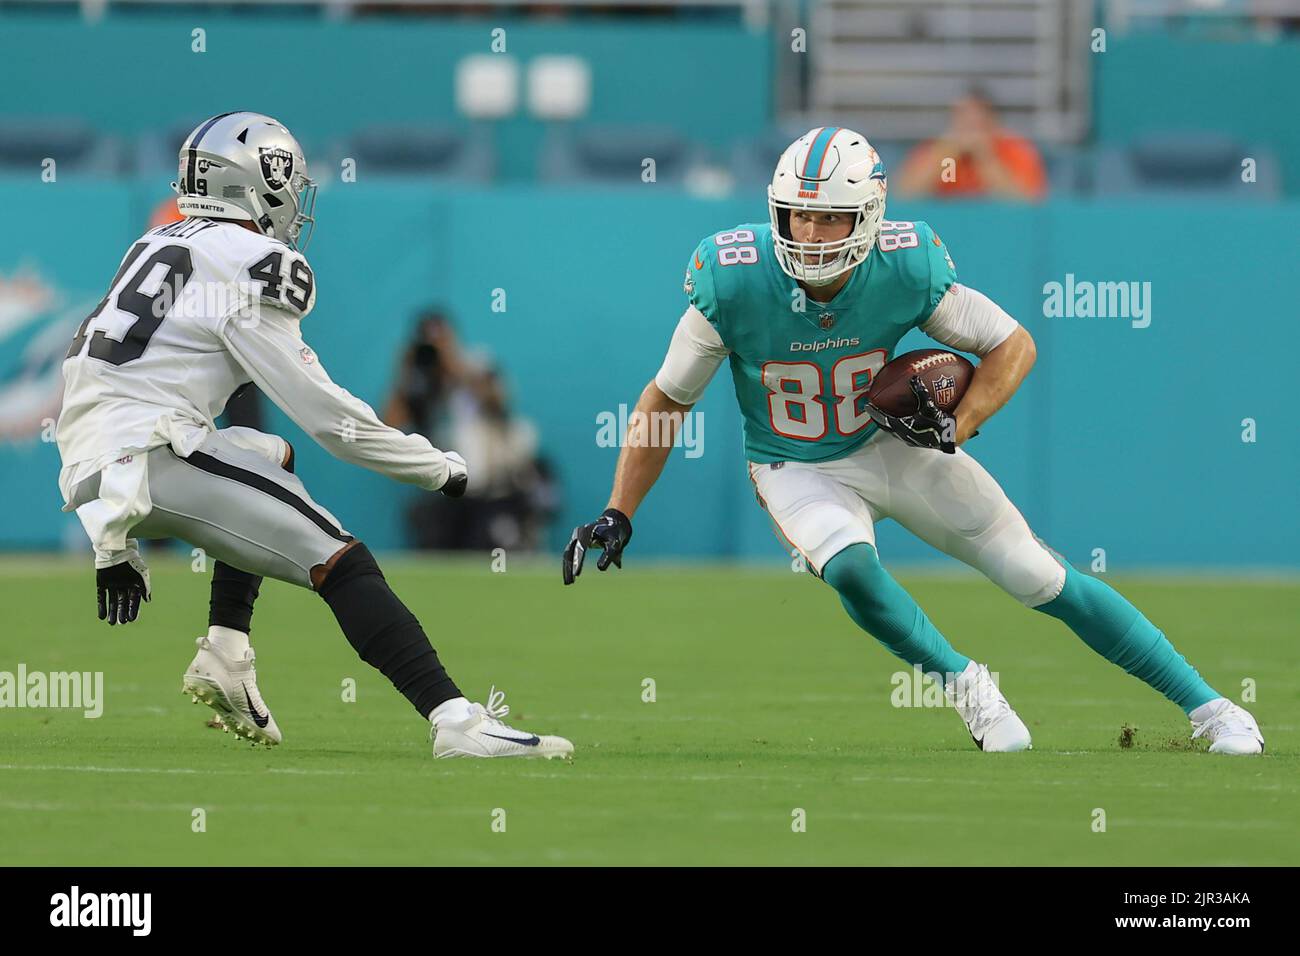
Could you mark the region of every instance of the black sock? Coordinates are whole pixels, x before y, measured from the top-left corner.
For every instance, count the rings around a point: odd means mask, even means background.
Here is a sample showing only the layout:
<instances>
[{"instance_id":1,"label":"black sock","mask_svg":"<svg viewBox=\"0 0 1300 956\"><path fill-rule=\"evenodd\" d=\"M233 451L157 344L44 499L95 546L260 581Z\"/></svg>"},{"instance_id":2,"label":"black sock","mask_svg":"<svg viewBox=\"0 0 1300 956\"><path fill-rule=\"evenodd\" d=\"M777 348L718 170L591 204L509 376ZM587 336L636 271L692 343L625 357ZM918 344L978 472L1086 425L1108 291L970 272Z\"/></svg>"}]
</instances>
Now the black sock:
<instances>
[{"instance_id":1,"label":"black sock","mask_svg":"<svg viewBox=\"0 0 1300 956\"><path fill-rule=\"evenodd\" d=\"M346 552L333 567L318 591L332 611L345 635L363 661L380 670L426 719L434 708L447 700L463 696L446 672L418 621L392 591L367 547L359 543Z\"/></svg>"},{"instance_id":2,"label":"black sock","mask_svg":"<svg viewBox=\"0 0 1300 956\"><path fill-rule=\"evenodd\" d=\"M251 634L251 620L254 603L258 596L262 577L232 567L218 560L215 564L211 586L209 626L221 626Z\"/></svg>"}]
</instances>

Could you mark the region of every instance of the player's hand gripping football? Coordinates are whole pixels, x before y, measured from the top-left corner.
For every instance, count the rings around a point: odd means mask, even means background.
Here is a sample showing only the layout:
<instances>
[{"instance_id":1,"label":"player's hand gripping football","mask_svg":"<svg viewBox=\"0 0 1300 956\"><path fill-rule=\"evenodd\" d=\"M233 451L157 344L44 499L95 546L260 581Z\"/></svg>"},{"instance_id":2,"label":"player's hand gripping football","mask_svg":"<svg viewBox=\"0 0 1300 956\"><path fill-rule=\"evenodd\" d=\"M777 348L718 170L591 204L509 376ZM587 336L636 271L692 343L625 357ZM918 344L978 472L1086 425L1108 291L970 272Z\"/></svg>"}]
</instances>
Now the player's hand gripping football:
<instances>
[{"instance_id":1,"label":"player's hand gripping football","mask_svg":"<svg viewBox=\"0 0 1300 956\"><path fill-rule=\"evenodd\" d=\"M917 411L908 415L900 416L892 415L867 402L867 410L873 420L883 429L893 434L908 444L917 447L934 448L948 454L954 454L956 449L956 420L936 405L929 391L918 376L913 375L908 382L917 402Z\"/></svg>"},{"instance_id":2,"label":"player's hand gripping football","mask_svg":"<svg viewBox=\"0 0 1300 956\"><path fill-rule=\"evenodd\" d=\"M572 537L563 554L563 581L565 585L572 584L580 574L584 563L586 551L590 548L598 547L602 550L596 566L599 571L604 571L612 564L621 569L622 553L632 535L632 526L627 516L617 509L609 508L595 521L575 528Z\"/></svg>"},{"instance_id":3,"label":"player's hand gripping football","mask_svg":"<svg viewBox=\"0 0 1300 956\"><path fill-rule=\"evenodd\" d=\"M110 567L96 569L98 619L107 620L110 626L118 623L125 624L136 620L142 600L150 601L149 571L141 559L135 557Z\"/></svg>"}]
</instances>

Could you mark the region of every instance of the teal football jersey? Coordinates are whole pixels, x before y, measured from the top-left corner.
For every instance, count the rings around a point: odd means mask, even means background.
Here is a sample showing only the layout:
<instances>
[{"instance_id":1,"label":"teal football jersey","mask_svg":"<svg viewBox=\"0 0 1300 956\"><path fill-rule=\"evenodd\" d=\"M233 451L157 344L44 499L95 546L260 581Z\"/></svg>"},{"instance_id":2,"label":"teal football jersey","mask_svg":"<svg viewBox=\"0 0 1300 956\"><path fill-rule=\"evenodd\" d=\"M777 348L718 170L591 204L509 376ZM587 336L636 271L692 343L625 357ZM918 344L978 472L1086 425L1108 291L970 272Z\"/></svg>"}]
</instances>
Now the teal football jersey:
<instances>
[{"instance_id":1,"label":"teal football jersey","mask_svg":"<svg viewBox=\"0 0 1300 956\"><path fill-rule=\"evenodd\" d=\"M745 452L749 460L761 463L789 460L811 462L841 458L863 443L877 429L866 409L866 390L907 331L925 322L956 278L955 268L941 240L925 222L884 222L877 244L830 303L815 302L777 264L769 224L744 224L701 240L688 266L685 287L690 303L709 320L728 349L737 399L742 412Z\"/></svg>"}]
</instances>

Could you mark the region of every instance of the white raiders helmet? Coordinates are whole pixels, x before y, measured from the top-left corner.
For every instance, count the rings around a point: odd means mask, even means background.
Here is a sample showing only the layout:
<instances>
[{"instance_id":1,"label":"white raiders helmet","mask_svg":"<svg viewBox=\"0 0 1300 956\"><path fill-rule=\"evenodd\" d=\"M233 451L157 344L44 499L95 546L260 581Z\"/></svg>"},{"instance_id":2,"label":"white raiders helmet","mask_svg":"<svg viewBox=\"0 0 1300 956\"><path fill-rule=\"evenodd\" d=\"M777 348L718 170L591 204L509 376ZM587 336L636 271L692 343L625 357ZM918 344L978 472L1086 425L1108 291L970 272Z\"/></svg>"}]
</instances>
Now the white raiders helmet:
<instances>
[{"instance_id":1,"label":"white raiders helmet","mask_svg":"<svg viewBox=\"0 0 1300 956\"><path fill-rule=\"evenodd\" d=\"M181 147L179 155L179 181L171 185L178 194L177 207L182 216L251 221L263 234L275 237L296 249L305 248L314 225L315 182L306 176L306 161L301 146L285 126L269 116L251 112L231 112L210 118L196 128Z\"/></svg>"},{"instance_id":2,"label":"white raiders helmet","mask_svg":"<svg viewBox=\"0 0 1300 956\"><path fill-rule=\"evenodd\" d=\"M887 186L885 168L876 151L861 134L841 127L823 127L811 130L788 147L779 160L767 195L777 262L786 274L811 286L826 285L864 260L876 242L884 215ZM794 209L849 212L855 215L854 228L846 239L827 243L794 242L789 224L790 212Z\"/></svg>"}]
</instances>

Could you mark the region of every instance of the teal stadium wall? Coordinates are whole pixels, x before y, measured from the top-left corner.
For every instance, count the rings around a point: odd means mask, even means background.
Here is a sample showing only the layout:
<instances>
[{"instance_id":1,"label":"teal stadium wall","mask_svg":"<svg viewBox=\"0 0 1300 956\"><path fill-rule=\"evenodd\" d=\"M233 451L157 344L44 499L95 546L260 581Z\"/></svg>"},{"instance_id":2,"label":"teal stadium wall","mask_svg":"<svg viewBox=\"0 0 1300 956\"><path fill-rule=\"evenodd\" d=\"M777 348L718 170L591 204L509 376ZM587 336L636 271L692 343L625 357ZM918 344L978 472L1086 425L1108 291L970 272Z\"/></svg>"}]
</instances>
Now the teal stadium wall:
<instances>
[{"instance_id":1,"label":"teal stadium wall","mask_svg":"<svg viewBox=\"0 0 1300 956\"><path fill-rule=\"evenodd\" d=\"M1035 208L978 203L891 203L890 218L927 218L949 244L962 280L991 294L1036 335L1041 358L1021 392L969 447L1003 483L1042 537L1076 563L1105 547L1110 566L1297 567L1300 511L1293 506L1300 456L1293 414L1294 376L1286 362L1241 360L1240 352L1271 360L1296 355L1299 335L1286 309L1291 264L1300 260L1296 201L1275 206L1057 199ZM491 189L370 181L326 184L319 201L320 230L310 250L320 301L304 332L338 381L373 404L382 403L415 310L431 302L449 305L466 340L495 352L508 376L519 409L534 420L563 481L564 503L550 542L557 549L573 525L603 508L616 451L596 446L597 415L633 401L658 364L683 302L680 286L686 260L700 236L766 215L761 194L701 201L659 184L615 189L539 188L529 183L544 127L521 117L494 128L505 185ZM364 122L453 119L452 70L460 55L485 49L492 20L339 23L282 17L138 14L85 25L76 16L0 13L0 116L71 116L123 136L244 105L277 113L317 149ZM48 185L33 176L0 176L0 277L8 296L51 296L25 324L0 308L0 549L84 547L75 517L59 514L57 451L39 438L39 422L57 400L57 364L76 325L99 299L116 263L166 189L166 180L94 181L67 175ZM734 25L507 21L510 52L524 62L537 53L573 52L589 57L596 82L591 121L675 124L720 152L769 121L768 38ZM678 450L636 522L638 555L782 560L782 554L745 478L729 372L723 371L703 401L705 454L688 460ZM1277 97L1209 90L1224 75L1259 84L1252 57L1295 71L1295 43L1268 49L1220 43L1199 51L1199 70L1175 70L1176 40L1151 51L1136 37L1113 37L1097 93L1100 138L1117 142L1152 123L1150 112L1126 104L1136 89L1157 88L1171 126L1212 117L1248 138L1276 128ZM296 443L307 485L350 527L381 549L402 546L402 506L414 491L332 460L275 412L270 423ZM1118 319L1056 319L1043 316L1043 285L1071 273L1085 280L1152 282L1153 321L1145 330ZM887 524L880 536L886 560L913 563L936 558L927 547ZM207 28L208 53L189 53L189 30ZM1241 420L1258 422L1258 442L1241 442ZM507 312L490 311L492 289L506 289Z\"/></svg>"},{"instance_id":2,"label":"teal stadium wall","mask_svg":"<svg viewBox=\"0 0 1300 956\"><path fill-rule=\"evenodd\" d=\"M1289 264L1300 260L1299 204L1239 208L1210 220L1202 203L1082 203L1060 200L1035 208L979 204L893 204L890 217L928 219L949 245L963 280L995 297L1034 334L1041 358L1021 391L968 447L1000 479L1042 537L1076 562L1102 546L1112 565L1295 566L1300 523L1294 501L1300 458L1292 409L1296 381L1287 357L1300 353L1300 334L1284 306ZM765 214L760 196L707 202L648 187L623 190L540 193L524 186L487 192L357 184L323 190L311 253L320 297L304 333L338 381L374 405L382 402L415 309L431 301L449 305L465 340L493 351L508 377L518 408L534 420L563 480L564 508L551 541L604 505L616 451L596 446L597 414L632 402L656 369L683 304L681 280L690 251L701 236ZM157 191L140 185L66 184L57 189L1 182L0 208L23 226L0 237L0 275L36 274L58 299L42 321L6 331L0 353L0 407L10 408L24 369L47 340L46 384L76 324L93 306ZM678 450L637 521L637 551L643 555L778 559L781 555L744 476L729 370L723 370L698 408L705 414L704 455L689 460ZM78 539L74 519L59 514L56 449L35 436L30 421L25 435L0 442L5 548L43 548ZM379 548L402 545L400 506L415 491L333 461L277 413L271 423L299 447L300 473L319 499ZM1151 282L1152 322L1140 330L1127 319L1045 318L1043 286L1069 273L1081 280ZM887 558L911 562L934 557L925 546L890 530L880 539ZM1258 442L1242 443L1241 421L1257 421ZM495 288L506 290L506 312L490 309Z\"/></svg>"}]
</instances>

